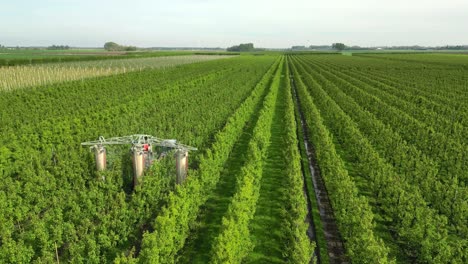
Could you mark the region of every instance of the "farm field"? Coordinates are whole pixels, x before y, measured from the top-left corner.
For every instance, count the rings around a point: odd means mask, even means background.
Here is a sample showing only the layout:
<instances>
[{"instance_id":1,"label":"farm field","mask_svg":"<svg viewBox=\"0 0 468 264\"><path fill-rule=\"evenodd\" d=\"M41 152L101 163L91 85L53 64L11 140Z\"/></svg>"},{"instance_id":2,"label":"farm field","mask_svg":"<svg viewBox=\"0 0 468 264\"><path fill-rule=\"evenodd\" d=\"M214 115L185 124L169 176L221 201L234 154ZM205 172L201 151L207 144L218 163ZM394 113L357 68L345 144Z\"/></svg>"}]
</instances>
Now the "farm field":
<instances>
[{"instance_id":1,"label":"farm field","mask_svg":"<svg viewBox=\"0 0 468 264\"><path fill-rule=\"evenodd\" d=\"M130 52L120 51L107 51L103 49L81 49L59 50L35 49L0 49L0 66L7 66L30 65L49 63L55 63L77 61L88 61L113 59L123 59L149 57L171 56L192 55L196 52L188 51L134 51Z\"/></svg>"},{"instance_id":2,"label":"farm field","mask_svg":"<svg viewBox=\"0 0 468 264\"><path fill-rule=\"evenodd\" d=\"M371 58L328 55L291 56L292 72L305 113L312 143L316 149L317 161L331 198L338 226L345 242L345 246L351 259L371 263L391 261L426 263L465 263L467 259L467 247L468 193L466 187L468 159L466 125L468 84L466 80L466 69L454 64L434 64L430 54L415 63L419 55L398 55L390 60L375 55ZM447 55L444 60L448 62L452 55Z\"/></svg>"},{"instance_id":3,"label":"farm field","mask_svg":"<svg viewBox=\"0 0 468 264\"><path fill-rule=\"evenodd\" d=\"M52 63L23 66L0 67L0 90L11 90L20 88L51 84L53 83L70 81L101 76L106 76L147 69L152 69L172 67L180 65L224 58L228 58L230 56L212 55L183 55L179 56L135 58L123 59L83 61L75 62Z\"/></svg>"},{"instance_id":4,"label":"farm field","mask_svg":"<svg viewBox=\"0 0 468 264\"><path fill-rule=\"evenodd\" d=\"M468 93L467 56L450 54L364 54L349 56L329 54L285 54L270 52L264 54L233 56L200 55L52 63L29 66L0 67L0 205L0 263L7 263L217 263L468 263ZM134 186L132 164L128 147L116 146L108 149L107 170L97 172L94 153L80 142L132 134L148 134L163 138L174 138L199 150L191 152L187 179L181 184L176 183L176 166L172 153L146 168L141 184Z\"/></svg>"},{"instance_id":5,"label":"farm field","mask_svg":"<svg viewBox=\"0 0 468 264\"><path fill-rule=\"evenodd\" d=\"M468 67L467 55L466 53L462 54L452 53L454 54L441 53L417 54L419 53L408 54L410 53L402 54L372 54L360 53L354 55L381 59L398 60L402 61L413 62L423 64L433 64L448 65L461 66Z\"/></svg>"}]
</instances>

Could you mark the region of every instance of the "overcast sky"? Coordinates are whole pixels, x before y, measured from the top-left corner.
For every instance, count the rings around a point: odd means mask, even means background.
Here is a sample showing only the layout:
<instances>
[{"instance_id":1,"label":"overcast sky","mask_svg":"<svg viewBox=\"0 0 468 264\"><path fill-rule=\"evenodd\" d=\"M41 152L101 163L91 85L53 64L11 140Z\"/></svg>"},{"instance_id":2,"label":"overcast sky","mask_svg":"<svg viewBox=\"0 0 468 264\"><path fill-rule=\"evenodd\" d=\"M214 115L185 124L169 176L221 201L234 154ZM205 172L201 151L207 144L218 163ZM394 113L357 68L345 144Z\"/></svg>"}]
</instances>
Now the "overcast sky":
<instances>
[{"instance_id":1,"label":"overcast sky","mask_svg":"<svg viewBox=\"0 0 468 264\"><path fill-rule=\"evenodd\" d=\"M112 41L122 44L143 47L168 46L213 47L225 47L244 42L253 42L257 47L280 48L295 45L328 44L335 42L342 42L348 45L375 46L382 45L447 45L468 44L468 0L359 0L355 1L335 0L330 1L306 0L269 1L265 0L243 0L231 1L209 0L58 0L0 0L0 44L10 46L45 46L56 44L85 47L101 47L107 41Z\"/></svg>"}]
</instances>

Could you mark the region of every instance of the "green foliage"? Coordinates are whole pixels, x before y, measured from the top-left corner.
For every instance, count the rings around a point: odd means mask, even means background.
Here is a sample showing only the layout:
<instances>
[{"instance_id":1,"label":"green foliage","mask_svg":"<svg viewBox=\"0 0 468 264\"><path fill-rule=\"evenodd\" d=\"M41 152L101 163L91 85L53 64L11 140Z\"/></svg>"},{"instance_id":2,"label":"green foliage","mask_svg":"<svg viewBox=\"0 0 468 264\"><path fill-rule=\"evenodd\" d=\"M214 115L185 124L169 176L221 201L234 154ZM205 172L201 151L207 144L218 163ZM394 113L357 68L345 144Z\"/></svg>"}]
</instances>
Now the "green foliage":
<instances>
[{"instance_id":1,"label":"green foliage","mask_svg":"<svg viewBox=\"0 0 468 264\"><path fill-rule=\"evenodd\" d=\"M343 160L338 156L329 132L322 122L322 117L315 105L315 100L307 93L306 86L301 78L295 78L299 96L301 99L301 105L310 133L310 138L311 142L314 146L318 163L321 169L321 174L324 178L329 196L333 206L338 226L345 241L345 246L348 254L355 263L386 263L394 261L388 259L388 248L384 245L382 240L378 238L374 235L374 229L373 214L366 198L359 195L356 186L345 167ZM305 73L297 70L298 64L294 61L291 63L293 76L301 76Z\"/></svg>"},{"instance_id":2,"label":"green foliage","mask_svg":"<svg viewBox=\"0 0 468 264\"><path fill-rule=\"evenodd\" d=\"M106 42L104 45L104 49L108 51L135 51L138 49L134 46L123 46L118 44L114 42Z\"/></svg>"},{"instance_id":3,"label":"green foliage","mask_svg":"<svg viewBox=\"0 0 468 264\"><path fill-rule=\"evenodd\" d=\"M220 166L211 154L228 148L212 146L211 140L232 113L245 110L237 108L251 93L252 89L273 62L273 57L257 59L240 57L232 59L187 65L162 71L151 70L104 78L73 82L21 91L3 92L0 97L1 116L0 137L0 171L2 178L0 189L0 263L55 262L55 243L61 262L75 262L100 263L131 260L131 254L137 253L144 232L152 229L152 223L164 205L189 214L175 219L187 223L190 217L196 215L198 200L191 203L174 203L176 194L184 197L209 185L196 184L199 178L210 178L213 169ZM185 143L208 150L203 158L196 154L191 157L191 165L205 170L204 175L190 170L188 183L174 189L174 165L169 157L160 162L146 174L142 185L132 192L129 188L131 181L131 172L128 168L129 158L122 154L128 151L126 147L109 150L109 171L95 173L93 154L78 144L101 135L108 136L143 133L154 134L163 138L174 137ZM235 130L228 134L233 137L239 131ZM175 233L185 234L178 228ZM171 229L169 224L164 228Z\"/></svg>"},{"instance_id":4,"label":"green foliage","mask_svg":"<svg viewBox=\"0 0 468 264\"><path fill-rule=\"evenodd\" d=\"M346 47L346 45L342 43L333 43L332 46L332 48L338 50L336 51L341 51L345 49Z\"/></svg>"},{"instance_id":5,"label":"green foliage","mask_svg":"<svg viewBox=\"0 0 468 264\"><path fill-rule=\"evenodd\" d=\"M200 207L206 200L208 194L212 191L219 179L220 173L235 143L239 137L246 122L252 114L257 103L266 88L266 84L278 62L276 62L255 87L250 97L248 97L234 114L230 117L222 130L216 134L213 144L209 150L200 158L198 175L195 177L190 177L183 186L183 188L177 188L175 192L171 193L168 203L153 224L154 232L145 234L143 238L141 251L138 259L140 263L174 263L177 252L182 248L189 233L190 226L195 222Z\"/></svg>"},{"instance_id":6,"label":"green foliage","mask_svg":"<svg viewBox=\"0 0 468 264\"><path fill-rule=\"evenodd\" d=\"M41 50L37 51L31 50L9 50L2 50L0 57L0 66L36 65L39 64L73 62L94 61L111 60L137 58L143 58L167 56L171 56L190 55L196 53L189 51L150 51L128 52L123 51L121 52L108 52L101 50L71 50L64 52L56 50Z\"/></svg>"},{"instance_id":7,"label":"green foliage","mask_svg":"<svg viewBox=\"0 0 468 264\"><path fill-rule=\"evenodd\" d=\"M378 213L379 219L386 219L379 234L392 233L396 241L389 235L384 235L385 242L393 248L393 255L403 254L399 258L410 259L423 263L464 263L467 257L465 226L461 221L466 221L466 202L456 196L446 197L458 193L466 193L465 187L457 184L455 175L463 179L465 172L457 165L464 162L458 153L463 143L458 142L459 133L445 134L436 132L446 126L425 127L428 120L435 124L445 122L428 112L420 116L421 106L428 103L405 95L410 89L401 91L401 84L405 83L403 78L399 78L399 89L390 89L388 81L378 83L375 79L384 81L392 71L389 69L385 78L378 74L360 73L355 67L361 67L369 72L371 66L382 65L380 61L360 59L352 62L349 58L333 57L333 61L343 61L342 67L328 66L325 62L328 58L308 57L294 57L295 64L302 80L306 83L323 120L335 139L333 143L341 152L343 158L355 171L349 173L356 182L366 182L359 187L373 202L374 212ZM393 96L389 92L402 94L400 98L420 102L418 107ZM447 142L441 150L435 142ZM445 93L450 93L450 88Z\"/></svg>"},{"instance_id":8,"label":"green foliage","mask_svg":"<svg viewBox=\"0 0 468 264\"><path fill-rule=\"evenodd\" d=\"M315 245L308 238L302 174L289 76L293 74L321 174L324 179L347 254L353 263L391 263L396 262L433 263L466 263L468 259L467 199L468 165L467 147L468 127L465 58L445 55L396 55L351 57L323 55L292 55L282 59L272 56L247 56L155 70L145 70L109 77L90 79L0 93L0 258L1 263L55 263L57 250L61 262L84 263L175 263L208 199L217 185L236 144L249 126L253 127L244 161L236 180L235 193L223 218L220 231L211 249L211 263L243 263L254 250L252 227L265 174L269 148L273 145L273 127L277 115L281 115L282 150L287 161L282 171L281 214L282 260L291 263L310 263ZM176 138L201 150L190 157L190 176L183 185L174 186L174 159L163 159L146 172L143 183L134 190L131 185L131 164L125 147L112 149L109 153L109 171L95 172L93 154L78 144L100 136L124 135L147 132L165 138ZM258 121L248 124L254 115L258 115Z\"/></svg>"},{"instance_id":9,"label":"green foliage","mask_svg":"<svg viewBox=\"0 0 468 264\"><path fill-rule=\"evenodd\" d=\"M106 42L104 45L104 49L108 51L117 51L121 49L121 46L118 44L114 42Z\"/></svg>"},{"instance_id":10,"label":"green foliage","mask_svg":"<svg viewBox=\"0 0 468 264\"><path fill-rule=\"evenodd\" d=\"M67 45L53 45L51 46L50 46L46 49L51 50L68 50L71 48Z\"/></svg>"},{"instance_id":11,"label":"green foliage","mask_svg":"<svg viewBox=\"0 0 468 264\"><path fill-rule=\"evenodd\" d=\"M189 55L187 56L172 56L156 57L134 58L127 57L125 60L121 59L97 61L64 62L60 63L12 67L8 67L0 68L0 90L4 90L8 91L20 88L31 87L35 87L41 85L48 85L54 83L70 81L101 76L115 75L135 71L141 71L146 69L167 68L190 63L219 59L222 56L204 55Z\"/></svg>"},{"instance_id":12,"label":"green foliage","mask_svg":"<svg viewBox=\"0 0 468 264\"><path fill-rule=\"evenodd\" d=\"M241 44L227 48L227 51L234 52L251 52L255 50L254 45L253 43L244 43L246 44Z\"/></svg>"},{"instance_id":13,"label":"green foliage","mask_svg":"<svg viewBox=\"0 0 468 264\"><path fill-rule=\"evenodd\" d=\"M237 181L236 192L232 200L227 213L223 218L221 230L212 247L212 263L240 263L254 247L250 239L249 224L255 213L256 205L258 199L260 187L260 182L263 172L263 165L267 149L271 135L271 126L275 109L275 105L279 87L281 70L284 65L282 60L275 74L270 90L263 103L263 107L259 114L259 118L252 135L247 152L247 158Z\"/></svg>"},{"instance_id":14,"label":"green foliage","mask_svg":"<svg viewBox=\"0 0 468 264\"><path fill-rule=\"evenodd\" d=\"M286 239L287 249L284 254L289 263L310 263L316 244L311 242L307 236L308 223L306 222L307 210L307 206L303 190L305 184L303 180L301 168L301 156L298 148L297 127L291 90L292 88L288 78L286 78L285 87L286 93L284 115L285 130L287 131L287 136L284 140L285 152L284 156L288 158L288 167L286 173L288 180L288 185L285 186L286 198L288 204L285 224L288 228ZM287 66L284 75L289 78L290 73ZM313 263L317 260L313 258Z\"/></svg>"},{"instance_id":15,"label":"green foliage","mask_svg":"<svg viewBox=\"0 0 468 264\"><path fill-rule=\"evenodd\" d=\"M355 98L355 102L349 100L332 84L325 85L326 80L322 77L317 79L327 87L345 111L356 117L357 124L371 141L375 145L382 146L377 150L389 163L396 164L395 170L401 178L408 182L419 186L423 199L448 218L449 223L455 227L455 231L465 238L468 234L464 223L468 215L468 200L459 198L468 196L468 189L462 184L468 177L467 171L462 169L463 164L468 164L468 158L462 155L463 149L467 149L463 139L468 134L457 124L453 124L441 115L427 109L432 103L422 97L423 93L418 93L417 97L394 88L387 83L381 83L368 78L357 78L341 73L330 74L324 71L322 75L331 78L340 85L343 91ZM441 108L437 110L453 116L455 111L449 107ZM363 111L356 107L358 104L366 106L373 114ZM397 133L386 127L385 124L390 124ZM434 146L433 142L439 142L445 147L439 147L439 143ZM401 114L402 112L411 113L411 116ZM384 108L378 106L383 104L390 107ZM375 127L378 129L366 129L369 127ZM419 137L414 137L415 131Z\"/></svg>"}]
</instances>

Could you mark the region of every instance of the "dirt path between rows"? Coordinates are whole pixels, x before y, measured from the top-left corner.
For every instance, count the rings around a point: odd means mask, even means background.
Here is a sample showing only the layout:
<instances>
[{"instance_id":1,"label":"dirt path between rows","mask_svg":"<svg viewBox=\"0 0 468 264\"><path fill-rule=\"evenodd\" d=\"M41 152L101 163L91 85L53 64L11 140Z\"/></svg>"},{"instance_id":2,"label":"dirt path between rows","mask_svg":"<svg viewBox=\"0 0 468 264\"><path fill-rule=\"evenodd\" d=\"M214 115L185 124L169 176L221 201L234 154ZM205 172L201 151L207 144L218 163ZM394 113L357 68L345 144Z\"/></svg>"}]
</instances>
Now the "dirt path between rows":
<instances>
[{"instance_id":1,"label":"dirt path between rows","mask_svg":"<svg viewBox=\"0 0 468 264\"><path fill-rule=\"evenodd\" d=\"M312 176L312 180L315 192L315 198L317 202L320 215L320 220L322 224L327 246L329 259L331 264L340 263L347 263L344 246L336 222L326 188L325 183L320 175L320 171L315 158L315 152L308 138L308 133L309 133L305 119L301 108L300 99L297 94L296 87L294 81L294 77L291 72L291 85L293 89L293 96L298 107L302 130L304 135L303 141L309 162L309 168L303 168L305 169L309 169ZM309 205L309 216L312 216ZM313 228L313 221L311 221L311 225Z\"/></svg>"}]
</instances>

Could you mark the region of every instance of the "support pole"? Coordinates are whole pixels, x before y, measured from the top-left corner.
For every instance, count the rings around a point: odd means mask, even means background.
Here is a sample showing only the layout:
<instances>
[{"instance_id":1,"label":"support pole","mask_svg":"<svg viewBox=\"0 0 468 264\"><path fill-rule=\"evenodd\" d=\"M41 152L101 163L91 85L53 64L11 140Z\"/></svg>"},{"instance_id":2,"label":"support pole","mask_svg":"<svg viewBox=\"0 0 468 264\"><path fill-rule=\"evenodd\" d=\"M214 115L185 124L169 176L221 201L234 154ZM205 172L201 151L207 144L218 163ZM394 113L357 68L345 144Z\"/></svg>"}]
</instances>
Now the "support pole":
<instances>
[{"instance_id":1,"label":"support pole","mask_svg":"<svg viewBox=\"0 0 468 264\"><path fill-rule=\"evenodd\" d=\"M61 263L59 261L59 257L58 253L57 244L58 243L54 242L55 248L56 257L57 263L57 264Z\"/></svg>"}]
</instances>

